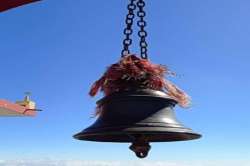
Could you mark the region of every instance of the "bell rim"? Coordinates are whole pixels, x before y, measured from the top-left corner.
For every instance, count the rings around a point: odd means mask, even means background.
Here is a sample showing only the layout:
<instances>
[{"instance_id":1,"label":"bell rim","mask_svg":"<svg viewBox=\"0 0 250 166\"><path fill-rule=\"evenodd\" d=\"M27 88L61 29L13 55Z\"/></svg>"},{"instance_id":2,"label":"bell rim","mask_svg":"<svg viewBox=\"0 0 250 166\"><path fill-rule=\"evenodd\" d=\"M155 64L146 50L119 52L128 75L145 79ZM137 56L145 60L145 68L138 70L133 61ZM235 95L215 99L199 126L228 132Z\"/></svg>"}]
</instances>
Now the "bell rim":
<instances>
[{"instance_id":1,"label":"bell rim","mask_svg":"<svg viewBox=\"0 0 250 166\"><path fill-rule=\"evenodd\" d=\"M174 127L174 126L169 127L163 126L154 126L148 127L150 126L137 125L137 124L132 127L128 126L126 126L106 127L100 128L87 128L81 132L78 133L73 136L75 139L88 141L105 142L133 142L133 140L131 136L141 135L145 135L149 138L150 138L149 142L163 142L184 141L191 140L200 138L202 136L191 129L183 126L178 126ZM119 139L115 138L119 136Z\"/></svg>"},{"instance_id":2,"label":"bell rim","mask_svg":"<svg viewBox=\"0 0 250 166\"><path fill-rule=\"evenodd\" d=\"M202 135L198 133L192 132L144 132L143 135L146 139L148 135L149 136L157 136L155 137L163 136L163 139L157 139L159 140L153 139L155 140L148 139L148 142L156 143L163 142L172 142L189 141L199 139L203 136ZM131 138L122 140L120 139L115 140L117 139L112 140L108 139L98 139L97 135L98 136L118 136L122 134L123 133L107 132L101 132L97 133L83 133L85 134L79 133L73 135L73 138L79 140L95 142L120 143L130 143L134 141L136 139ZM126 135L141 135L141 132L126 132ZM169 135L181 136L177 139L167 139L165 138Z\"/></svg>"}]
</instances>

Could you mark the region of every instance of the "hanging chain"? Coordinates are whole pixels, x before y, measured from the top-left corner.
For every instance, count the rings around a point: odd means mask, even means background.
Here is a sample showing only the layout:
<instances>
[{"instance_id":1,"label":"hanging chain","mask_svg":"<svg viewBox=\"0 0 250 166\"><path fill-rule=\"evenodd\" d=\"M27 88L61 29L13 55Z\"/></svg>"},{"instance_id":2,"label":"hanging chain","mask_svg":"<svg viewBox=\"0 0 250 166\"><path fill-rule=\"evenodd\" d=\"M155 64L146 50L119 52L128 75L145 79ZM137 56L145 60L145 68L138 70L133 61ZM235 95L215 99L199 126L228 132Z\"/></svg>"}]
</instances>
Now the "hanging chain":
<instances>
[{"instance_id":1,"label":"hanging chain","mask_svg":"<svg viewBox=\"0 0 250 166\"><path fill-rule=\"evenodd\" d=\"M132 39L129 37L132 35L133 31L132 27L133 25L135 15L134 12L138 6L139 9L137 13L137 15L139 19L137 23L137 24L140 28L138 35L140 38L140 44L141 58L146 59L148 59L147 50L148 52L147 47L148 45L146 41L147 33L145 30L145 28L147 25L146 21L144 19L146 15L146 14L144 10L145 4L144 0L134 0L130 0L130 4L127 7L129 12L126 17L126 27L123 32L126 37L125 38L123 41L123 44L122 57L128 54L130 54L129 46L132 44ZM137 1L137 3L135 2Z\"/></svg>"},{"instance_id":2,"label":"hanging chain","mask_svg":"<svg viewBox=\"0 0 250 166\"><path fill-rule=\"evenodd\" d=\"M123 41L123 44L122 57L128 54L130 54L129 46L132 44L132 39L129 37L131 36L133 32L132 27L135 15L134 12L136 8L136 3L135 5L136 0L130 0L130 4L127 6L128 12L127 16L126 17L126 26L127 26L124 30L124 32L123 32L126 37Z\"/></svg>"},{"instance_id":3,"label":"hanging chain","mask_svg":"<svg viewBox=\"0 0 250 166\"><path fill-rule=\"evenodd\" d=\"M140 38L140 44L141 54L141 58L146 59L148 59L147 50L148 52L147 47L148 45L146 41L147 33L145 30L145 28L147 25L146 21L144 19L146 15L145 11L144 10L145 4L144 0L138 0L137 5L137 6L139 9L138 13L137 11L137 16L140 18L138 22L137 23L137 24L140 28L140 32L139 30L138 34Z\"/></svg>"}]
</instances>

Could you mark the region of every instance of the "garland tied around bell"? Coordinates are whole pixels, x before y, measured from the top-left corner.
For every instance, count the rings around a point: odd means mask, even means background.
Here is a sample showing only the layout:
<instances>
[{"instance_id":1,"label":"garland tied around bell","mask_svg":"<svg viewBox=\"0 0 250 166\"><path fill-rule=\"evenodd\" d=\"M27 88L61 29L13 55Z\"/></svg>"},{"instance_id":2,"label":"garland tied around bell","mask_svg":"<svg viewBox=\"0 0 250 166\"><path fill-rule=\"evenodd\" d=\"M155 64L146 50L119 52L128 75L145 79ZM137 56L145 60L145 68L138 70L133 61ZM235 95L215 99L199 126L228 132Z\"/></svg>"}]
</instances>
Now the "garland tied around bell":
<instances>
[{"instance_id":1,"label":"garland tied around bell","mask_svg":"<svg viewBox=\"0 0 250 166\"><path fill-rule=\"evenodd\" d=\"M180 89L164 77L170 75L176 75L172 72L165 66L157 64L154 64L147 59L144 59L136 56L136 55L131 54L122 57L117 63L113 64L109 67L107 69L103 76L92 85L89 94L94 97L99 91L103 92L105 96L107 96L117 92L127 91L137 89L149 89L156 90L164 92L171 98L177 101L181 107L188 107L190 104L190 98L185 92ZM101 112L100 108L97 108L96 115L99 115Z\"/></svg>"}]
</instances>

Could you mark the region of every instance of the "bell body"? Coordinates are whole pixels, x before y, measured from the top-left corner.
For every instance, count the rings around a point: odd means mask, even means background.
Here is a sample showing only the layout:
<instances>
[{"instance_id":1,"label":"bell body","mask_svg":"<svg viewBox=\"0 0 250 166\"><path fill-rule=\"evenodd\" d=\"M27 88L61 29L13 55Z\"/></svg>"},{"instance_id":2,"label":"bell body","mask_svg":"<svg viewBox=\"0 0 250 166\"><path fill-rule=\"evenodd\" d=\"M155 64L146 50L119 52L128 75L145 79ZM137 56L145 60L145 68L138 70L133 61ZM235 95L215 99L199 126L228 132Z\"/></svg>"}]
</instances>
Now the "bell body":
<instances>
[{"instance_id":1,"label":"bell body","mask_svg":"<svg viewBox=\"0 0 250 166\"><path fill-rule=\"evenodd\" d=\"M139 90L116 93L105 97L97 102L97 104L103 111L94 124L74 136L74 138L81 140L107 142L138 142L138 140L144 140L144 143L153 142L160 142L181 141L201 138L201 135L194 132L180 123L176 118L173 109L177 102L169 97L164 93L159 91L144 89Z\"/></svg>"}]
</instances>

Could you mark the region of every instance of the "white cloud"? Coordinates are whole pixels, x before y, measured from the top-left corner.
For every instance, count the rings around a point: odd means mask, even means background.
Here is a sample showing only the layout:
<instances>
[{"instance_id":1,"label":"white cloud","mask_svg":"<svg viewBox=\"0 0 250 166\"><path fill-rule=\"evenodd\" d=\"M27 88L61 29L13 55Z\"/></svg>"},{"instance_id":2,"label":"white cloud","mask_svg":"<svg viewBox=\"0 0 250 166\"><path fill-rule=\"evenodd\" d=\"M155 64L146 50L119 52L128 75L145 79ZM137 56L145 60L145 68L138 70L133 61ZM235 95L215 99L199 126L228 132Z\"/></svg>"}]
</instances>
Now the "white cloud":
<instances>
[{"instance_id":1,"label":"white cloud","mask_svg":"<svg viewBox=\"0 0 250 166\"><path fill-rule=\"evenodd\" d=\"M138 161L91 161L71 160L38 160L34 161L22 160L17 160L7 161L1 160L0 162L0 166L238 166L250 166L250 160L244 161L199 161L181 162L175 161L177 162L161 161L150 161L146 160Z\"/></svg>"}]
</instances>

